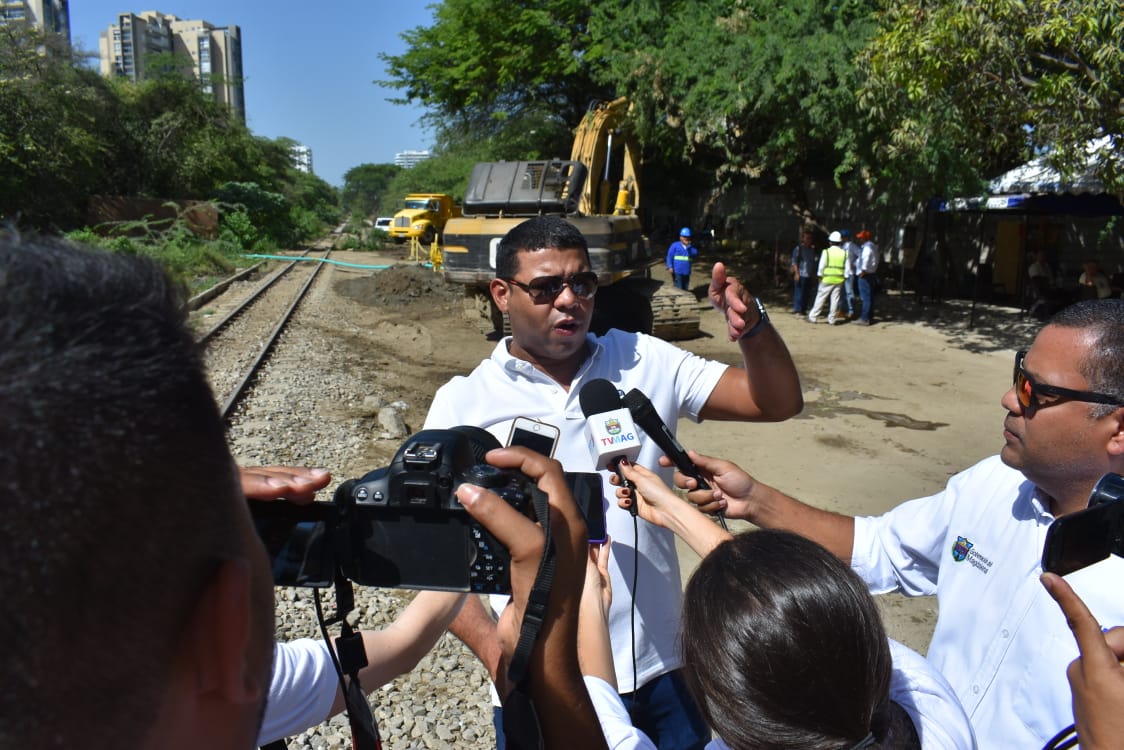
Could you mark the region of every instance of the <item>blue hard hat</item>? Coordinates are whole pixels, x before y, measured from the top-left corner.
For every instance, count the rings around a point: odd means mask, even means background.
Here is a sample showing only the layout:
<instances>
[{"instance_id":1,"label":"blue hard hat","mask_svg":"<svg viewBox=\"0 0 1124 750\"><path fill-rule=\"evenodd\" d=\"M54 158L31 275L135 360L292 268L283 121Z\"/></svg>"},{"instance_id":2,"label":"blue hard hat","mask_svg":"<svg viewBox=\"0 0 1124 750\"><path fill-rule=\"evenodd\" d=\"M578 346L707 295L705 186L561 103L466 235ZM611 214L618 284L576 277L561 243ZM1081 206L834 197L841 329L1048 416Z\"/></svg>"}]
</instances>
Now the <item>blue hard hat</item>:
<instances>
[{"instance_id":1,"label":"blue hard hat","mask_svg":"<svg viewBox=\"0 0 1124 750\"><path fill-rule=\"evenodd\" d=\"M840 229L839 231L840 235L844 238L846 238L850 237L850 233L849 230L845 229Z\"/></svg>"},{"instance_id":2,"label":"blue hard hat","mask_svg":"<svg viewBox=\"0 0 1124 750\"><path fill-rule=\"evenodd\" d=\"M683 227L680 232L678 236L691 238L692 235L690 227Z\"/></svg>"}]
</instances>

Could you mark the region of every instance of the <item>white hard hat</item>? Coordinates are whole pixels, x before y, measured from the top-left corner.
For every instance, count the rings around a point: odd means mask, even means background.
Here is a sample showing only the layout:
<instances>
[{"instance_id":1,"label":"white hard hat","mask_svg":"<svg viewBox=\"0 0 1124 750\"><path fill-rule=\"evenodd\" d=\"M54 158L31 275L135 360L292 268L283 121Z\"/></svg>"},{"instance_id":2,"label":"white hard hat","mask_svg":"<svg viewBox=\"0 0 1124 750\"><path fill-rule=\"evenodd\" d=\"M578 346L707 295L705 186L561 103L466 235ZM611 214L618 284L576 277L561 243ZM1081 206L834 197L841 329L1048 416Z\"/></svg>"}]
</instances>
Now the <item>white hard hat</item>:
<instances>
[{"instance_id":1,"label":"white hard hat","mask_svg":"<svg viewBox=\"0 0 1124 750\"><path fill-rule=\"evenodd\" d=\"M834 243L837 242L842 242L842 237L839 231L834 231L829 234L828 239L829 241Z\"/></svg>"}]
</instances>

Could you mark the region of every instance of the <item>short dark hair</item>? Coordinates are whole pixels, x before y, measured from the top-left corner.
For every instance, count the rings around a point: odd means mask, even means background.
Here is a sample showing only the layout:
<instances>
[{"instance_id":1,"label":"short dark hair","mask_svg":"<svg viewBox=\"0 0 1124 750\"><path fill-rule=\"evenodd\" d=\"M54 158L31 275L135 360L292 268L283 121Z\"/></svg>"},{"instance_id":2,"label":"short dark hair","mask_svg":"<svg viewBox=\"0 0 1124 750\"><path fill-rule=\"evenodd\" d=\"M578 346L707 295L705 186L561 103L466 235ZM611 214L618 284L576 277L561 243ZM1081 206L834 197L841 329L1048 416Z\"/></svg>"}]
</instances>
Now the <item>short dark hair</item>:
<instances>
[{"instance_id":1,"label":"short dark hair","mask_svg":"<svg viewBox=\"0 0 1124 750\"><path fill-rule=\"evenodd\" d=\"M151 259L81 249L58 240L0 237L0 457L0 493L5 507L0 529L0 597L6 613L0 620L0 663L4 663L5 685L0 702L0 747L137 746L157 716L177 642L203 589L221 562L243 551L236 512L242 501L237 474L196 345L185 325L184 294Z\"/></svg>"},{"instance_id":2,"label":"short dark hair","mask_svg":"<svg viewBox=\"0 0 1124 750\"><path fill-rule=\"evenodd\" d=\"M1051 318L1047 324L1082 330L1092 334L1094 339L1087 355L1078 365L1078 370L1088 383L1089 390L1114 396L1124 402L1124 367L1120 366L1124 359L1124 300L1116 298L1106 298L1081 301L1062 309ZM1092 404L1090 410L1094 418L1103 417L1119 408L1110 404Z\"/></svg>"},{"instance_id":3,"label":"short dark hair","mask_svg":"<svg viewBox=\"0 0 1124 750\"><path fill-rule=\"evenodd\" d=\"M851 569L816 543L787 532L763 530L745 533L723 543L703 559L686 586L681 644L686 682L710 726L731 748L752 748L832 750L862 741L871 730L877 715L887 713L892 662L879 611L865 585Z\"/></svg>"},{"instance_id":4,"label":"short dark hair","mask_svg":"<svg viewBox=\"0 0 1124 750\"><path fill-rule=\"evenodd\" d=\"M518 252L529 251L541 249L581 249L589 262L588 244L583 234L571 223L560 217L550 216L537 216L515 226L501 239L497 249L496 266L496 278L513 278L519 271Z\"/></svg>"}]
</instances>

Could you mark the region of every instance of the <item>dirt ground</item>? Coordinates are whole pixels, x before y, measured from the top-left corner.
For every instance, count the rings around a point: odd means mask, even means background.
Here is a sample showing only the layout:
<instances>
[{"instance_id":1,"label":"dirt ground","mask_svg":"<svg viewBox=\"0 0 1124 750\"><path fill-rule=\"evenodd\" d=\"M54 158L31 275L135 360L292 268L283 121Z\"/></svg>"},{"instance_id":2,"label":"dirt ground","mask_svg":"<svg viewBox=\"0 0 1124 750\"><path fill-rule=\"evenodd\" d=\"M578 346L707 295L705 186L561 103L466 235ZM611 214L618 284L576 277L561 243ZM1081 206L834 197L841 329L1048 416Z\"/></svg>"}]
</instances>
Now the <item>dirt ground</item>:
<instances>
[{"instance_id":1,"label":"dirt ground","mask_svg":"<svg viewBox=\"0 0 1124 750\"><path fill-rule=\"evenodd\" d=\"M1011 308L976 306L967 301L919 302L911 291L900 295L892 278L883 279L889 290L876 299L875 326L809 324L791 314L791 289L771 283L771 259L746 256L710 256L697 263L692 280L697 297L703 298L711 264L722 259L762 297L798 365L806 404L803 413L781 424L679 423L679 440L686 447L735 461L759 479L814 505L849 514L878 514L903 500L939 492L951 475L1000 450L1003 413L999 400L1009 385L1014 351L1029 346L1038 325ZM453 375L467 372L495 346L460 317L461 289L444 285L437 274L414 265L376 273L343 270L336 274L336 291L362 304L372 367L409 373L401 376L411 395L407 421L411 430L419 429L434 389ZM880 596L890 635L924 653L936 618L935 600ZM707 306L702 311L702 337L677 343L699 355L738 365L738 348L725 339L721 317ZM693 553L683 547L681 557L685 575L698 563ZM366 256L356 262L394 262L395 257ZM664 278L662 264L654 269L655 278Z\"/></svg>"}]
</instances>

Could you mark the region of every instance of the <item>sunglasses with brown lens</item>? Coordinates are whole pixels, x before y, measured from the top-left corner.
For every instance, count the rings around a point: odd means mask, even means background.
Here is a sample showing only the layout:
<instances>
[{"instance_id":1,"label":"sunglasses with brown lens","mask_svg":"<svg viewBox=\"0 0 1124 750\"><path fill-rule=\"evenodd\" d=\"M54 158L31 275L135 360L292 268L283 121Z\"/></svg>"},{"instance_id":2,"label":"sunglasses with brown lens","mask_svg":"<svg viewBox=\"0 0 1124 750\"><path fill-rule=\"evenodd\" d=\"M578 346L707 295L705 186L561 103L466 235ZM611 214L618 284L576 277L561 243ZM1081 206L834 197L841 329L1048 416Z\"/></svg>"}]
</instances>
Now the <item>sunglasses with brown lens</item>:
<instances>
[{"instance_id":1,"label":"sunglasses with brown lens","mask_svg":"<svg viewBox=\"0 0 1124 750\"><path fill-rule=\"evenodd\" d=\"M1033 410L1056 403L1056 399L1065 399L1083 402L1107 404L1117 406L1124 406L1124 401L1119 397L1101 393L1075 390L1036 382L1026 371L1023 366L1026 351L1017 351L1015 358L1013 381L1018 400L1023 409ZM1043 402L1039 400L1039 395L1053 397L1054 400Z\"/></svg>"}]
</instances>

